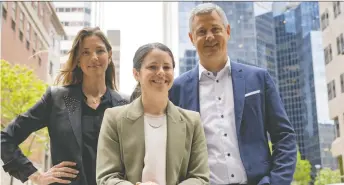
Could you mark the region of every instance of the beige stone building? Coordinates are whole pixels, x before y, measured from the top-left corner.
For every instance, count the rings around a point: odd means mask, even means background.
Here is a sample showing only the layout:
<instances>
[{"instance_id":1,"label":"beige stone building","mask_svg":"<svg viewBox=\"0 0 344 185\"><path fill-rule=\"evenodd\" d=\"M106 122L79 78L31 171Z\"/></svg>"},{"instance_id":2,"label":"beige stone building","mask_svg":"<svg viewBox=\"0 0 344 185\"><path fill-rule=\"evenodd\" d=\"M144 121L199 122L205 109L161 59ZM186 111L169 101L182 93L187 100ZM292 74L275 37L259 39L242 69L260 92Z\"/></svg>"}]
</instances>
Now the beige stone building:
<instances>
[{"instance_id":1,"label":"beige stone building","mask_svg":"<svg viewBox=\"0 0 344 185\"><path fill-rule=\"evenodd\" d=\"M44 2L30 1L24 2L20 1L14 2L5 1L1 3L2 14L1 33L1 59L4 59L14 64L19 64L26 65L34 70L38 77L50 84L53 81L59 68L59 47L60 39L65 36L64 30L56 14L54 5L50 2Z\"/></svg>"},{"instance_id":2,"label":"beige stone building","mask_svg":"<svg viewBox=\"0 0 344 185\"><path fill-rule=\"evenodd\" d=\"M112 46L112 59L114 63L115 67L116 77L116 85L119 91L120 83L119 85L120 79L120 30L108 30L107 32L107 36Z\"/></svg>"},{"instance_id":3,"label":"beige stone building","mask_svg":"<svg viewBox=\"0 0 344 185\"><path fill-rule=\"evenodd\" d=\"M336 131L337 137L333 143L331 149L332 155L338 159L338 163L341 170L341 174L344 175L344 168L343 170L344 162L343 158L344 154L344 2L336 1L337 2L332 2L319 2L319 11L321 24L325 62L327 83L328 98L329 108L329 114L331 119L333 119L336 127Z\"/></svg>"}]
</instances>

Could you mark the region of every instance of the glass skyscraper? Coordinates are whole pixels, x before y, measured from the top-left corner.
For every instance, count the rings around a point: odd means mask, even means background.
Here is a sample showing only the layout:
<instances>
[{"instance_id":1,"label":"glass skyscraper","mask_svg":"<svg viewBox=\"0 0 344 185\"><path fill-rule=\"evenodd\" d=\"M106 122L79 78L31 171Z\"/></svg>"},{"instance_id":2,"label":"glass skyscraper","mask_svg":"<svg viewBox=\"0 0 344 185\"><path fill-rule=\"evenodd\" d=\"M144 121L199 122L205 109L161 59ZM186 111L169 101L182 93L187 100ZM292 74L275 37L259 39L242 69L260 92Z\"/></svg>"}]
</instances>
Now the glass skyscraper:
<instances>
[{"instance_id":1,"label":"glass skyscraper","mask_svg":"<svg viewBox=\"0 0 344 185\"><path fill-rule=\"evenodd\" d=\"M189 38L188 34L189 32L189 14L194 7L199 3L197 2L180 2L178 3L179 35L179 74L181 74L193 68L198 62L198 58L196 50Z\"/></svg>"},{"instance_id":2,"label":"glass skyscraper","mask_svg":"<svg viewBox=\"0 0 344 185\"><path fill-rule=\"evenodd\" d=\"M275 33L274 35L273 12L269 12L258 16L256 16L256 30L257 52L257 66L267 69L270 74L275 82L276 86L278 86L277 73L276 54Z\"/></svg>"},{"instance_id":3,"label":"glass skyscraper","mask_svg":"<svg viewBox=\"0 0 344 185\"><path fill-rule=\"evenodd\" d=\"M318 2L302 2L296 7L288 9L274 18L276 46L277 70L280 93L285 106L286 111L290 120L293 125L296 132L299 149L302 157L308 159L312 165L321 164L317 111L315 94L313 65L314 45L311 32L320 30L319 21Z\"/></svg>"}]
</instances>

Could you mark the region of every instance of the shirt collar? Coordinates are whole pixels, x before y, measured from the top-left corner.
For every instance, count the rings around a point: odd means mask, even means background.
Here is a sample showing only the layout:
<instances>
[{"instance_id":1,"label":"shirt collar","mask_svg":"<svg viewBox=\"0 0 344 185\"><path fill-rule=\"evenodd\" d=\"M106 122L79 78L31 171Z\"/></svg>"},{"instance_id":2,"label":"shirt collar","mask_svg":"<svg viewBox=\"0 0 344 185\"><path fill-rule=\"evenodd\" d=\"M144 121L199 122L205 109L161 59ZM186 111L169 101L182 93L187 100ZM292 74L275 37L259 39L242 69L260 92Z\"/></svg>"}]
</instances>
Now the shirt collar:
<instances>
[{"instance_id":1,"label":"shirt collar","mask_svg":"<svg viewBox=\"0 0 344 185\"><path fill-rule=\"evenodd\" d=\"M207 72L208 72L200 62L199 63L199 80L201 79L202 73ZM231 69L230 58L228 55L227 60L225 66L222 70L221 68L221 71L225 69L226 68L228 68L229 72L230 75L231 73Z\"/></svg>"}]
</instances>

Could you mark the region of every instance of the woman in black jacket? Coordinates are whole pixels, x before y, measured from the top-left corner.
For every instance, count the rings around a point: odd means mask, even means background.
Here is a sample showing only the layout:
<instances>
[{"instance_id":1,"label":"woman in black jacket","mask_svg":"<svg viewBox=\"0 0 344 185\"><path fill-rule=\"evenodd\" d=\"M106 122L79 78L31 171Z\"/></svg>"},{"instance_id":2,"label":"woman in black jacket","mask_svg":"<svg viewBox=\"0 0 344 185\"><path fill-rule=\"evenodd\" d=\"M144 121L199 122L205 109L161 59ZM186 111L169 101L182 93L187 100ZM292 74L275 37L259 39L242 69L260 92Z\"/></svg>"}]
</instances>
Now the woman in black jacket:
<instances>
[{"instance_id":1,"label":"woman in black jacket","mask_svg":"<svg viewBox=\"0 0 344 185\"><path fill-rule=\"evenodd\" d=\"M72 48L69 53L69 57L63 69L56 80L56 84L62 84L62 86L49 87L41 99L31 109L15 118L1 133L1 157L4 163L3 169L14 177L24 182L29 179L39 185L54 184L96 185L95 177L97 144L100 127L105 109L111 107L122 105L128 103L116 92L115 79L115 71L114 64L111 58L112 50L110 43L102 32L97 28L85 28L80 31L75 38ZM51 154L52 162L54 166L46 172L42 173L38 172L31 162L25 157L18 146L33 132L42 128L47 127L49 132L51 148Z\"/></svg>"}]
</instances>

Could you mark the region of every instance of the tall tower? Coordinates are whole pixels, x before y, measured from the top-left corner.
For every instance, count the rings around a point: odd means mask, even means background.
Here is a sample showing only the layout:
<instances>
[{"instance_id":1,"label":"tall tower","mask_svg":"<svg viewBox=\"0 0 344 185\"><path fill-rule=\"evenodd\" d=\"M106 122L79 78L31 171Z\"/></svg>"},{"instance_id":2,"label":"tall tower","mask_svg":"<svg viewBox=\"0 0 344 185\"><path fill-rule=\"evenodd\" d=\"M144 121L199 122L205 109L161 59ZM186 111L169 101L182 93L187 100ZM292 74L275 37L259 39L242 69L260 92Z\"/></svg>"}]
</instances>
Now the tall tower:
<instances>
[{"instance_id":1,"label":"tall tower","mask_svg":"<svg viewBox=\"0 0 344 185\"><path fill-rule=\"evenodd\" d=\"M70 49L71 49L73 41L76 35L79 31L85 27L90 27L91 25L91 3L93 2L54 2L55 7L56 9L57 15L65 29L66 35L62 40L60 46L61 58L60 62L62 66L66 61L68 57L67 54Z\"/></svg>"}]
</instances>

